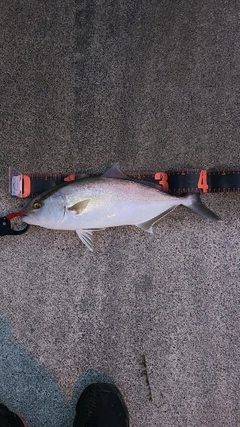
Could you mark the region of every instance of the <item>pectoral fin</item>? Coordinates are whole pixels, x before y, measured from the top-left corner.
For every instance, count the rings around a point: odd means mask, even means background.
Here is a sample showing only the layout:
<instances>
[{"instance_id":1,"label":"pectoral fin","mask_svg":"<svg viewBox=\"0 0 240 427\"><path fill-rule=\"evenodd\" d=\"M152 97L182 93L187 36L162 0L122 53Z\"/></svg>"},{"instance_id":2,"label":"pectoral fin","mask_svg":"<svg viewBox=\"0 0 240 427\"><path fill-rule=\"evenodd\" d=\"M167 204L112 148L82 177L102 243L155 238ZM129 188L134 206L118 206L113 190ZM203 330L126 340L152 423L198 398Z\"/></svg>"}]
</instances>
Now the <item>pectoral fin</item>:
<instances>
[{"instance_id":1,"label":"pectoral fin","mask_svg":"<svg viewBox=\"0 0 240 427\"><path fill-rule=\"evenodd\" d=\"M87 246L90 251L93 251L92 233L92 230L76 230L76 232L79 237L83 243Z\"/></svg>"},{"instance_id":2,"label":"pectoral fin","mask_svg":"<svg viewBox=\"0 0 240 427\"><path fill-rule=\"evenodd\" d=\"M75 204L68 208L68 210L76 212L76 214L80 214L81 213L85 210L87 206L90 201L90 199L86 199L84 200L79 202Z\"/></svg>"},{"instance_id":3,"label":"pectoral fin","mask_svg":"<svg viewBox=\"0 0 240 427\"><path fill-rule=\"evenodd\" d=\"M147 221L142 223L136 224L136 226L142 229L147 232L152 234L153 232L152 226L159 220L161 219L176 208L178 206L174 206L166 210L157 216L148 220Z\"/></svg>"}]
</instances>

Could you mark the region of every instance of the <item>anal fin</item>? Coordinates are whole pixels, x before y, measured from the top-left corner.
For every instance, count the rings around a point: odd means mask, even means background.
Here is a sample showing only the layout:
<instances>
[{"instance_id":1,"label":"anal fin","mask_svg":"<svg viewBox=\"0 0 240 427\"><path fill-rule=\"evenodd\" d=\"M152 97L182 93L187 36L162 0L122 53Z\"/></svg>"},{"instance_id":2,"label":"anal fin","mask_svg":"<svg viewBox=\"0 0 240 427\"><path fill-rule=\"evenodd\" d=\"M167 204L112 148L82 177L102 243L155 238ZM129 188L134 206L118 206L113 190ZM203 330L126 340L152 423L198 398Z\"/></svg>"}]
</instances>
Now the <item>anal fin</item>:
<instances>
[{"instance_id":1,"label":"anal fin","mask_svg":"<svg viewBox=\"0 0 240 427\"><path fill-rule=\"evenodd\" d=\"M161 213L157 216L148 220L147 221L142 223L136 224L136 226L142 229L147 232L152 234L153 232L152 227L157 221L161 219L176 208L178 206L176 205L172 207L171 207L163 212Z\"/></svg>"}]
</instances>

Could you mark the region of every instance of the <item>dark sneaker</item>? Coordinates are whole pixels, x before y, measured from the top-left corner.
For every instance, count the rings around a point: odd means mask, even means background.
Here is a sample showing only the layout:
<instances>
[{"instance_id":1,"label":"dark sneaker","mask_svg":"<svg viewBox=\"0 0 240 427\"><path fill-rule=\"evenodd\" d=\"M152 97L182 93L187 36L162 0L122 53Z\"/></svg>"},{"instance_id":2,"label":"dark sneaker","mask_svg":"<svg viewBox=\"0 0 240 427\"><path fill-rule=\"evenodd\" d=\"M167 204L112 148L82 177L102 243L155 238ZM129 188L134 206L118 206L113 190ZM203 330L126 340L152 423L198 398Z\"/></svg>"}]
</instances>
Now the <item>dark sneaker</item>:
<instances>
[{"instance_id":1,"label":"dark sneaker","mask_svg":"<svg viewBox=\"0 0 240 427\"><path fill-rule=\"evenodd\" d=\"M26 423L16 414L10 411L9 410L5 405L1 404L0 405L0 427L27 427Z\"/></svg>"},{"instance_id":2,"label":"dark sneaker","mask_svg":"<svg viewBox=\"0 0 240 427\"><path fill-rule=\"evenodd\" d=\"M120 392L115 385L105 383L96 383L88 386L81 395L78 401L76 409L76 416L74 422L73 427L129 427L128 412Z\"/></svg>"}]
</instances>

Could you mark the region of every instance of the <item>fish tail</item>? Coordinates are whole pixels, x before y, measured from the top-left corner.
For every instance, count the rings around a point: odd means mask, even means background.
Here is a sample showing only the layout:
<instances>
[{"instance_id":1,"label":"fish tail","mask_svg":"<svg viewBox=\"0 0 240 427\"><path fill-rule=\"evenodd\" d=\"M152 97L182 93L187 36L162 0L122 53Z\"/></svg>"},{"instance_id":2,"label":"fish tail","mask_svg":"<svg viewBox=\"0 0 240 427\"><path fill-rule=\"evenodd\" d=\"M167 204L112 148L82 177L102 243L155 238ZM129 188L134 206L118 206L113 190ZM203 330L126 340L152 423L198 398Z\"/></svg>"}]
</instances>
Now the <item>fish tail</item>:
<instances>
[{"instance_id":1,"label":"fish tail","mask_svg":"<svg viewBox=\"0 0 240 427\"><path fill-rule=\"evenodd\" d=\"M194 212L198 214L203 217L208 218L208 219L217 221L221 219L212 211L203 204L200 198L200 194L190 194L188 195L183 197L185 200L182 204L186 206Z\"/></svg>"}]
</instances>

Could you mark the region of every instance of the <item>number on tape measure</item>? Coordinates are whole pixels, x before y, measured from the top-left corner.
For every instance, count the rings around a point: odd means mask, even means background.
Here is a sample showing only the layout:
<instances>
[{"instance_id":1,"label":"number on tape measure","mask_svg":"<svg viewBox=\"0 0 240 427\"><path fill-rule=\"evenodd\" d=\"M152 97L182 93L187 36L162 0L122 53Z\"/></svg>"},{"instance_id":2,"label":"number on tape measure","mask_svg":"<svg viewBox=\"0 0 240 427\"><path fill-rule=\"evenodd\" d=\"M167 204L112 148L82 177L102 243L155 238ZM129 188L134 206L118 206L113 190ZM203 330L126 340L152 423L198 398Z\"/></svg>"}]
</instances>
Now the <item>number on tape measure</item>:
<instances>
[{"instance_id":1,"label":"number on tape measure","mask_svg":"<svg viewBox=\"0 0 240 427\"><path fill-rule=\"evenodd\" d=\"M198 183L198 189L202 189L203 192L207 192L208 188L207 179L207 171L205 170L201 170L200 173Z\"/></svg>"},{"instance_id":2,"label":"number on tape measure","mask_svg":"<svg viewBox=\"0 0 240 427\"><path fill-rule=\"evenodd\" d=\"M159 185L160 185L165 189L163 190L167 190L169 189L168 180L168 174L165 172L158 172L156 173L155 174L154 179L159 181Z\"/></svg>"}]
</instances>

